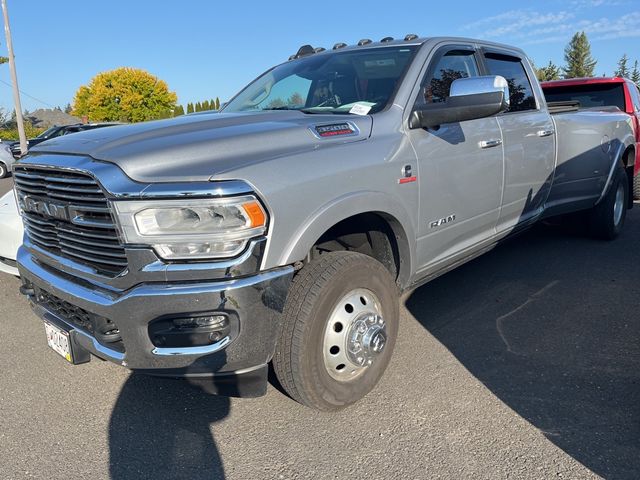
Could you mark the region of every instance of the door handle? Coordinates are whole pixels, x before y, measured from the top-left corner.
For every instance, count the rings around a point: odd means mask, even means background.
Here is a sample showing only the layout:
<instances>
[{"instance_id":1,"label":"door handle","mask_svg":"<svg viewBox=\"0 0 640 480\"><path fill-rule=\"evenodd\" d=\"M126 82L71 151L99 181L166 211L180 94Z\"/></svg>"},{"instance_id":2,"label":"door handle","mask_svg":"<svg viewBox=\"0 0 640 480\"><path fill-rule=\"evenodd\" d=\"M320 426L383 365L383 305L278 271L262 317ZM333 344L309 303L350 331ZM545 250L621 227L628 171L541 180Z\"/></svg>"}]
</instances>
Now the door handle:
<instances>
[{"instance_id":1,"label":"door handle","mask_svg":"<svg viewBox=\"0 0 640 480\"><path fill-rule=\"evenodd\" d=\"M553 135L555 133L554 130L541 130L537 132L537 135L540 137L545 137Z\"/></svg>"},{"instance_id":2,"label":"door handle","mask_svg":"<svg viewBox=\"0 0 640 480\"><path fill-rule=\"evenodd\" d=\"M479 142L479 144L480 148L484 149L499 146L503 143L501 139L493 139L491 140L487 140Z\"/></svg>"}]
</instances>

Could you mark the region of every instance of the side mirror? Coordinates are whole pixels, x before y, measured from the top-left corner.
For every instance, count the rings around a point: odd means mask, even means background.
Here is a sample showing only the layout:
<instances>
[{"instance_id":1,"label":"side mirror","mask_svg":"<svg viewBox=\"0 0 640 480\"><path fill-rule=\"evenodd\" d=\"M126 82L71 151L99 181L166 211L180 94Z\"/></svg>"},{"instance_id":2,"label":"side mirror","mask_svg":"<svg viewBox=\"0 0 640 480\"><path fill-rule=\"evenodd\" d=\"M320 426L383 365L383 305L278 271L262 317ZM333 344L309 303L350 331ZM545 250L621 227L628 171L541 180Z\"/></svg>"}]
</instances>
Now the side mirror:
<instances>
[{"instance_id":1,"label":"side mirror","mask_svg":"<svg viewBox=\"0 0 640 480\"><path fill-rule=\"evenodd\" d=\"M452 82L450 89L450 95L445 102L427 105L420 109L412 112L409 122L409 128L413 129L422 128L432 128L444 124L488 117L509 110L509 91L507 81L501 76L482 76L480 77L460 78Z\"/></svg>"}]
</instances>

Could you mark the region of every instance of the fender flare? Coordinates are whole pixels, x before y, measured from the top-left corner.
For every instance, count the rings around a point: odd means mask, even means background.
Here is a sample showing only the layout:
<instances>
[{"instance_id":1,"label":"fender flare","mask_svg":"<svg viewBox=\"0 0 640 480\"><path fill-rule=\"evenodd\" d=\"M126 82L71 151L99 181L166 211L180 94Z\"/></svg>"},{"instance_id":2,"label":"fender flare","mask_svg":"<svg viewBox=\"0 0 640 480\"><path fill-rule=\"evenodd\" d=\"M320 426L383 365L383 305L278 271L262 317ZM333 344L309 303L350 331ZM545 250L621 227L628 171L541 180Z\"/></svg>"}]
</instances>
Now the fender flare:
<instances>
[{"instance_id":1,"label":"fender flare","mask_svg":"<svg viewBox=\"0 0 640 480\"><path fill-rule=\"evenodd\" d=\"M598 205L605 197L611 188L613 177L618 166L625 168L629 167L624 164L623 157L624 153L630 148L635 150L635 138L633 137L633 133L629 133L623 140L621 140L616 152L613 156L613 161L603 190L595 205ZM634 164L636 158L633 158L632 165Z\"/></svg>"},{"instance_id":2,"label":"fender flare","mask_svg":"<svg viewBox=\"0 0 640 480\"><path fill-rule=\"evenodd\" d=\"M337 198L319 208L308 216L298 229L294 232L289 241L283 248L277 264L284 265L290 264L303 260L320 237L332 227L341 221L358 214L371 213L378 214L388 222L396 237L400 262L398 278L398 283L402 286L407 285L415 269L415 233L413 220L401 203L391 195L373 191L357 191Z\"/></svg>"}]
</instances>

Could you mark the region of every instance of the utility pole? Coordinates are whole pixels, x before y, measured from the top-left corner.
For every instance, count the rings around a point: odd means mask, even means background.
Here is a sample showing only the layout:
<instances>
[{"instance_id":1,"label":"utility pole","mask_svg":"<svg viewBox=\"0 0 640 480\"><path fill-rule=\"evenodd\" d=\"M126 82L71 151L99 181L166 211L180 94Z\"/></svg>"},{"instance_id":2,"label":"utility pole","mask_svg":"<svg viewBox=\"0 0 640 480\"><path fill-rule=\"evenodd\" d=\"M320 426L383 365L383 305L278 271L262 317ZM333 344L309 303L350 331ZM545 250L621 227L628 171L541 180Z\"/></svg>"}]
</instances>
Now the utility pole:
<instances>
[{"instance_id":1,"label":"utility pole","mask_svg":"<svg viewBox=\"0 0 640 480\"><path fill-rule=\"evenodd\" d=\"M6 0L0 0L3 12L4 20L5 33L7 45L10 71L11 73L14 99L16 118L20 142L21 155L27 154L27 141L25 133L22 112L15 62L8 13L6 2Z\"/></svg>"}]
</instances>

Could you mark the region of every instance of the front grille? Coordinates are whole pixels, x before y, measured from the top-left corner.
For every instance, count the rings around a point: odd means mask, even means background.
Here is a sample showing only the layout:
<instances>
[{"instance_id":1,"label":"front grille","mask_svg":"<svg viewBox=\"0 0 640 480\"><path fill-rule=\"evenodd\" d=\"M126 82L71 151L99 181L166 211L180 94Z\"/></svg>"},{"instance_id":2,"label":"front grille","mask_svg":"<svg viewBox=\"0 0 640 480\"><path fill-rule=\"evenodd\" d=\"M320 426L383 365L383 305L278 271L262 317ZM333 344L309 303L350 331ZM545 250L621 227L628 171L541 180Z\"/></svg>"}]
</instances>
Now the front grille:
<instances>
[{"instance_id":1,"label":"front grille","mask_svg":"<svg viewBox=\"0 0 640 480\"><path fill-rule=\"evenodd\" d=\"M15 167L14 179L23 212L23 218L27 234L32 243L43 250L88 266L103 275L114 276L123 271L127 265L126 253L120 242L113 218L106 198L101 188L93 178L86 174L61 170L53 170L20 165Z\"/></svg>"},{"instance_id":2,"label":"front grille","mask_svg":"<svg viewBox=\"0 0 640 480\"><path fill-rule=\"evenodd\" d=\"M87 311L77 306L71 304L61 299L46 291L34 286L34 292L35 302L68 323L92 335L100 343L119 352L124 352L124 347L119 329L113 321Z\"/></svg>"}]
</instances>

